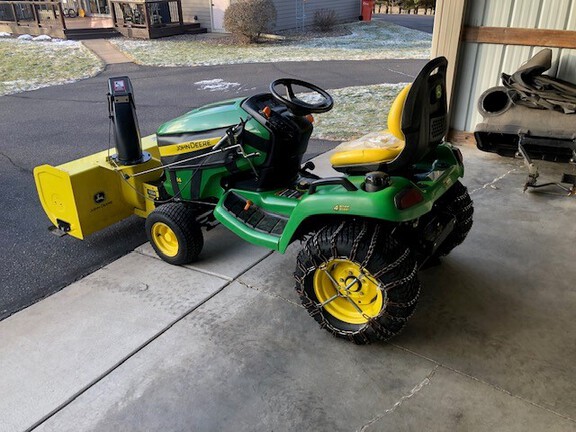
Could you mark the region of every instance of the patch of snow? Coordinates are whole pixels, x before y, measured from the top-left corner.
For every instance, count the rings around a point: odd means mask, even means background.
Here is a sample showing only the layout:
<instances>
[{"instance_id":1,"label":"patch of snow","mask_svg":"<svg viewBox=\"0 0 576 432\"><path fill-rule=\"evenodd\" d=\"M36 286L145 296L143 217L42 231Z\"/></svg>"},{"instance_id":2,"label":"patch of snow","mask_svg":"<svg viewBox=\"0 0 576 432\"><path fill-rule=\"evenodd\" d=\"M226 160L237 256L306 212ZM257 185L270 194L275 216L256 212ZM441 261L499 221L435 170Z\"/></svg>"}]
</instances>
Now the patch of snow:
<instances>
[{"instance_id":1,"label":"patch of snow","mask_svg":"<svg viewBox=\"0 0 576 432\"><path fill-rule=\"evenodd\" d=\"M83 44L79 41L70 40L56 39L52 39L53 44L57 44L58 46L62 46L67 47L65 46L74 47L78 47L82 45Z\"/></svg>"},{"instance_id":2,"label":"patch of snow","mask_svg":"<svg viewBox=\"0 0 576 432\"><path fill-rule=\"evenodd\" d=\"M222 79L214 79L210 80L206 80L200 81L193 83L199 86L199 90L205 90L213 92L216 91L222 91L226 92L231 89L235 89L241 86L241 83L231 82L227 82Z\"/></svg>"},{"instance_id":3,"label":"patch of snow","mask_svg":"<svg viewBox=\"0 0 576 432\"><path fill-rule=\"evenodd\" d=\"M12 35L11 33L7 32L0 32L0 38L2 38L11 37Z\"/></svg>"},{"instance_id":4,"label":"patch of snow","mask_svg":"<svg viewBox=\"0 0 576 432\"><path fill-rule=\"evenodd\" d=\"M40 36L33 37L32 40L35 41L50 41L53 39L48 35L38 35Z\"/></svg>"},{"instance_id":5,"label":"patch of snow","mask_svg":"<svg viewBox=\"0 0 576 432\"><path fill-rule=\"evenodd\" d=\"M33 40L33 36L32 36L28 34L25 34L17 37L18 40L27 41Z\"/></svg>"}]
</instances>

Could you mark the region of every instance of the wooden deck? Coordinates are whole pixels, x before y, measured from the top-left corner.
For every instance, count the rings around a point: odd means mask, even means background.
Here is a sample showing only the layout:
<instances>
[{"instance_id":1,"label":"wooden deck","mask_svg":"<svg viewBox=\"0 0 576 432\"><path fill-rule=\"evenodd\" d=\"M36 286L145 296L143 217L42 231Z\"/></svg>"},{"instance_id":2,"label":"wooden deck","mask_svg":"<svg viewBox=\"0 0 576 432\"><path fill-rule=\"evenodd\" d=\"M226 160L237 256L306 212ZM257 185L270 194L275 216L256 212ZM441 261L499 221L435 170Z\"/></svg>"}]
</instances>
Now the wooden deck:
<instances>
[{"instance_id":1,"label":"wooden deck","mask_svg":"<svg viewBox=\"0 0 576 432\"><path fill-rule=\"evenodd\" d=\"M53 37L73 39L87 39L115 37L121 34L128 37L150 39L186 33L204 33L207 29L200 27L200 23L187 23L183 21L182 13L181 0L111 0L111 17L82 17L68 18L64 16L61 2L57 0L8 0L0 2L0 30L15 34L48 35Z\"/></svg>"}]
</instances>

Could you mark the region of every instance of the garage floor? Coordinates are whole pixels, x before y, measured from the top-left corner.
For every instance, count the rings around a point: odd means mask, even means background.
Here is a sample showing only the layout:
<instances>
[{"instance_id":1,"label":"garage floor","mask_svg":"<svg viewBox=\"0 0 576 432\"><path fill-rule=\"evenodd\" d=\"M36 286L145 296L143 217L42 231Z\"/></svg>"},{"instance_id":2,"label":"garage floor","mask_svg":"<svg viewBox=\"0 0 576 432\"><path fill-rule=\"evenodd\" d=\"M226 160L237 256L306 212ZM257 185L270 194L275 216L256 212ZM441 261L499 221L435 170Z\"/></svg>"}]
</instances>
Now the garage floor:
<instances>
[{"instance_id":1,"label":"garage floor","mask_svg":"<svg viewBox=\"0 0 576 432\"><path fill-rule=\"evenodd\" d=\"M438 266L421 272L423 287L419 308L402 334L389 343L359 347L332 337L315 323L299 304L292 277L298 245L293 245L285 256L247 245L219 227L207 235L203 261L186 268L174 268L158 260L147 245L47 299L0 323L0 358L5 360L0 388L13 388L11 395L0 396L0 412L9 413L0 430L79 431L414 431L576 431L576 270L574 259L576 198L542 193L521 193L525 175L521 161L486 154L465 146L466 184L475 203L475 224L468 239ZM542 181L560 178L562 167L541 163Z\"/></svg>"}]
</instances>

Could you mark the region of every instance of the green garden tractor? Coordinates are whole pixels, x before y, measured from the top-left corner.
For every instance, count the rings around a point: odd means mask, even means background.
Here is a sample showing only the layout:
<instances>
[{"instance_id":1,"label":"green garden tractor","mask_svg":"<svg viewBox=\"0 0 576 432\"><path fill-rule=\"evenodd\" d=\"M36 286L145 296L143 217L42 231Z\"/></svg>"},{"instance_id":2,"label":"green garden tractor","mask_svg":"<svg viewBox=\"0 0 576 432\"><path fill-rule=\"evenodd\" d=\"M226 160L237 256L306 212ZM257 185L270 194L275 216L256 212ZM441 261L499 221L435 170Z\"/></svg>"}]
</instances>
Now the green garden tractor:
<instances>
[{"instance_id":1,"label":"green garden tractor","mask_svg":"<svg viewBox=\"0 0 576 432\"><path fill-rule=\"evenodd\" d=\"M389 339L401 331L416 307L420 289L418 270L429 260L445 255L464 240L472 225L473 205L465 187L458 180L464 173L461 151L444 141L448 128L445 80L447 60L441 57L428 62L412 84L402 91L391 108L388 125L392 143L381 147L340 149L331 156L332 167L343 175L322 178L314 174L314 163L301 164L313 129L313 114L328 112L335 104L328 92L310 83L293 79L279 79L270 84L270 92L203 106L162 125L154 136L140 139L130 82L127 77L109 79L109 106L115 132L116 155L103 152L56 167L44 165L35 169L37 186L44 209L58 230L80 238L135 213L146 218L146 233L156 253L166 262L181 266L201 258L204 230L220 224L247 241L282 253L297 239L302 245L295 267L296 290L305 308L319 324L333 334L360 344ZM302 88L315 96L305 98L295 91Z\"/></svg>"}]
</instances>

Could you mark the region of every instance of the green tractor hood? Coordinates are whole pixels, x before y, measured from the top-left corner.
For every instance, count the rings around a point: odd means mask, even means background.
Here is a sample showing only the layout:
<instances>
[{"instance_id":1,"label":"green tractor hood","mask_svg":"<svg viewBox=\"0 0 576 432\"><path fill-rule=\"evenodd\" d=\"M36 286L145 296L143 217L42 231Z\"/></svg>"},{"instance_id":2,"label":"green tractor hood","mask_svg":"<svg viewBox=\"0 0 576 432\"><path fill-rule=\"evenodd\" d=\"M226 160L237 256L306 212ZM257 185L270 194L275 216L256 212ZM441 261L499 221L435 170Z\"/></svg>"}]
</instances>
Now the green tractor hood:
<instances>
[{"instance_id":1,"label":"green tractor hood","mask_svg":"<svg viewBox=\"0 0 576 432\"><path fill-rule=\"evenodd\" d=\"M203 132L208 130L225 128L235 124L239 123L240 119L245 119L249 115L240 105L246 98L238 98L222 102L207 105L193 110L160 126L157 131L157 135L168 135Z\"/></svg>"}]
</instances>

